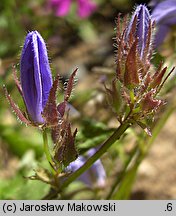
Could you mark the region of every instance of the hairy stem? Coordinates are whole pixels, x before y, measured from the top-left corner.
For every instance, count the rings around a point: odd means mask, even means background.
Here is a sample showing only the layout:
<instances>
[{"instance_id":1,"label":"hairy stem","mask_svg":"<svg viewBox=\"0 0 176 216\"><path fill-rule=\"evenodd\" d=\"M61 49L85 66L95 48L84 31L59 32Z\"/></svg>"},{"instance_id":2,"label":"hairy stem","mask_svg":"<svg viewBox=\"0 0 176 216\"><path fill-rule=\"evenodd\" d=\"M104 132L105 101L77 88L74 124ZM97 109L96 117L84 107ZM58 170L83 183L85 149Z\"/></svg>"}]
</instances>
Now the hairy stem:
<instances>
[{"instance_id":1,"label":"hairy stem","mask_svg":"<svg viewBox=\"0 0 176 216\"><path fill-rule=\"evenodd\" d=\"M56 171L54 170L53 166L53 162L49 149L48 140L47 133L47 132L44 128L43 133L43 137L44 151L47 159L52 169L53 174L55 174Z\"/></svg>"}]
</instances>

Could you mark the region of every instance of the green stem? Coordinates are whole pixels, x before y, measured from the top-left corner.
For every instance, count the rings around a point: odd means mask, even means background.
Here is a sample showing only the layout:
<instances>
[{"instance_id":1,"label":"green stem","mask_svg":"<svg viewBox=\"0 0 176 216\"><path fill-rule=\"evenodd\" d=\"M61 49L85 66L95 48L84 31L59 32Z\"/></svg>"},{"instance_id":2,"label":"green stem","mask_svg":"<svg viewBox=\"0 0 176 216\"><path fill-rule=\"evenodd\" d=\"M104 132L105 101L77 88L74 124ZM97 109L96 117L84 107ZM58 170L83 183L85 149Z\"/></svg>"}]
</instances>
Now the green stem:
<instances>
[{"instance_id":1,"label":"green stem","mask_svg":"<svg viewBox=\"0 0 176 216\"><path fill-rule=\"evenodd\" d=\"M54 170L53 166L53 162L49 149L48 140L47 136L47 132L44 128L43 132L43 136L44 150L46 157L52 169L53 174L55 174L56 171Z\"/></svg>"},{"instance_id":2,"label":"green stem","mask_svg":"<svg viewBox=\"0 0 176 216\"><path fill-rule=\"evenodd\" d=\"M130 123L128 122L124 122L124 123L120 125L112 135L105 141L97 152L91 157L86 161L86 163L75 172L65 181L61 187L61 189L65 188L66 187L72 182L76 179L83 173L92 166L94 162L100 158L110 147L114 142L116 142L127 129L130 125Z\"/></svg>"}]
</instances>

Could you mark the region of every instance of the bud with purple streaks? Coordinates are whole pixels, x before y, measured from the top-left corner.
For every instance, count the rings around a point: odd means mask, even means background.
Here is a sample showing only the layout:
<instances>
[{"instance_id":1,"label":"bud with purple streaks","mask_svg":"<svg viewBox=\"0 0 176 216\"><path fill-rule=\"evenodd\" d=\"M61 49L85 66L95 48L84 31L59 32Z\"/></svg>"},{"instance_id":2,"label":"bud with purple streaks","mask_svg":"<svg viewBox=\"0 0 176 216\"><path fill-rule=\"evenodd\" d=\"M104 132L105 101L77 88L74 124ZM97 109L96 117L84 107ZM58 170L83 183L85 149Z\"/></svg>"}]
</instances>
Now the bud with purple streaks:
<instances>
[{"instance_id":1,"label":"bud with purple streaks","mask_svg":"<svg viewBox=\"0 0 176 216\"><path fill-rule=\"evenodd\" d=\"M53 148L53 152L50 158L48 157L49 162L53 161L52 166L55 170L59 163L67 166L71 162L77 158L77 151L75 147L75 139L77 128L72 135L71 124L68 119L68 112L67 105L73 89L74 79L76 75L77 69L73 71L72 75L70 77L65 90L64 95L63 101L57 105L57 93L59 82L59 78L58 74L56 78L53 83L49 64L48 57L45 43L43 39L37 31L33 31L27 34L22 52L21 58L20 69L20 82L18 79L15 69L13 70L14 78L17 87L24 101L26 108L27 114L20 110L8 93L8 92L4 85L5 94L13 110L17 116L19 120L27 125L31 125L42 128L44 132L46 128L50 129L55 146ZM51 153L47 153L48 155Z\"/></svg>"},{"instance_id":2,"label":"bud with purple streaks","mask_svg":"<svg viewBox=\"0 0 176 216\"><path fill-rule=\"evenodd\" d=\"M130 34L132 33L134 37L138 38L138 49L140 57L141 59L144 55L145 49L147 44L148 36L151 26L151 17L149 12L146 6L144 5L139 5L136 9L134 13L133 14L126 32L126 39L128 40ZM133 26L135 22L135 29L133 29Z\"/></svg>"},{"instance_id":3,"label":"bud with purple streaks","mask_svg":"<svg viewBox=\"0 0 176 216\"><path fill-rule=\"evenodd\" d=\"M16 114L19 119L26 124L37 126L42 125L53 127L58 125L59 118L61 119L65 112L65 105L67 101L68 101L72 91L74 80L75 74L76 76L77 69L73 72L70 78L65 92L64 101L57 105L56 94L58 89L59 79L58 75L53 83L52 78L48 57L46 46L44 41L40 34L36 31L31 31L33 32L28 33L25 40L21 56L20 67L20 81L19 81L15 70L13 67L13 73L15 82L18 89L24 101L26 107L27 113L22 112L14 102L8 93L6 88L4 86L5 94L13 110Z\"/></svg>"},{"instance_id":4,"label":"bud with purple streaks","mask_svg":"<svg viewBox=\"0 0 176 216\"><path fill-rule=\"evenodd\" d=\"M148 70L151 56L152 48L152 37L151 33L153 29L152 24L151 18L148 9L143 5L139 5L133 14L129 24L125 19L122 26L120 22L120 17L118 17L117 24L117 36L116 34L117 53L116 58L117 68L116 72L118 77L127 87L130 86L134 87L140 83L140 79L144 77Z\"/></svg>"},{"instance_id":5,"label":"bud with purple streaks","mask_svg":"<svg viewBox=\"0 0 176 216\"><path fill-rule=\"evenodd\" d=\"M31 125L38 126L46 123L42 115L44 108L47 103L50 91L52 87L52 77L49 64L46 46L44 41L40 34L36 31L31 31L33 32L28 33L25 40L21 56L20 67L20 82L18 79L15 68L13 68L13 73L15 82L18 89L22 97L25 104L27 113L25 113L19 109L8 93L6 88L4 86L5 94L13 110L16 114L19 120L27 125Z\"/></svg>"},{"instance_id":6,"label":"bud with purple streaks","mask_svg":"<svg viewBox=\"0 0 176 216\"><path fill-rule=\"evenodd\" d=\"M49 93L52 86L52 78L48 58L45 42L41 36L37 31L33 31L27 34L25 41L24 46L22 51L20 67L20 77L23 95L28 114L30 119L35 123L40 124L45 122L42 116L42 112L45 106L48 99Z\"/></svg>"},{"instance_id":7,"label":"bud with purple streaks","mask_svg":"<svg viewBox=\"0 0 176 216\"><path fill-rule=\"evenodd\" d=\"M106 87L108 97L108 101L113 110L117 113L119 122L121 123L126 120L131 118L133 123L135 121L137 122L144 121L156 112L159 107L165 103L163 101L158 99L158 94L166 80L173 70L167 75L167 67L163 68L163 63L160 64L156 72L151 71L151 59L153 51L153 41L152 39L154 35L154 24L152 21L149 11L145 5L139 5L134 12L130 21L126 16L122 22L119 15L117 19L116 36L115 40L116 44L116 77L111 84L110 88ZM115 83L121 83L117 85L120 87L114 90ZM116 95L117 104L114 101L114 96ZM119 95L121 95L122 100L119 100ZM117 105L118 103L118 110L116 105Z\"/></svg>"}]
</instances>

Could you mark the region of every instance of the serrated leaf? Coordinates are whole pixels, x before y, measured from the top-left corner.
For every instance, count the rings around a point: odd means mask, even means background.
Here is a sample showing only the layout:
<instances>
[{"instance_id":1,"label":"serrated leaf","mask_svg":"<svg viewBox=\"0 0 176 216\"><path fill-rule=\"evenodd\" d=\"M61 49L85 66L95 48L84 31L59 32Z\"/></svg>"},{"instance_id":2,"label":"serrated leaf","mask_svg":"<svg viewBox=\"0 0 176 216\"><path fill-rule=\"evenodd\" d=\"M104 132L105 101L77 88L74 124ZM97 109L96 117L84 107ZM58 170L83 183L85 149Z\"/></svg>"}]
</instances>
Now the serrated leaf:
<instances>
[{"instance_id":1,"label":"serrated leaf","mask_svg":"<svg viewBox=\"0 0 176 216\"><path fill-rule=\"evenodd\" d=\"M59 80L59 76L57 76L50 91L49 95L48 100L44 109L42 113L43 118L44 118L46 123L48 126L52 126L52 127L57 125L59 120L59 114L57 109L56 98L56 93L58 88Z\"/></svg>"},{"instance_id":2,"label":"serrated leaf","mask_svg":"<svg viewBox=\"0 0 176 216\"><path fill-rule=\"evenodd\" d=\"M67 119L62 121L61 125L59 125L52 130L52 135L54 139L55 143L54 154L54 158L56 162L56 163L60 163L62 164L66 167L67 166L78 157L78 153L76 148L75 147L75 138L77 131L77 129L75 130L73 134L72 134L71 130L71 126Z\"/></svg>"},{"instance_id":3,"label":"serrated leaf","mask_svg":"<svg viewBox=\"0 0 176 216\"><path fill-rule=\"evenodd\" d=\"M71 75L67 84L66 90L64 96L64 100L67 101L69 100L73 87L74 83L74 81L78 68L76 68Z\"/></svg>"},{"instance_id":4,"label":"serrated leaf","mask_svg":"<svg viewBox=\"0 0 176 216\"><path fill-rule=\"evenodd\" d=\"M16 115L18 119L22 122L27 125L32 125L32 122L28 120L19 108L12 99L10 95L9 95L7 90L5 86L3 86L4 92L7 99L13 111Z\"/></svg>"},{"instance_id":5,"label":"serrated leaf","mask_svg":"<svg viewBox=\"0 0 176 216\"><path fill-rule=\"evenodd\" d=\"M61 116L62 117L63 117L65 112L66 106L66 101L63 102L57 105L57 109L59 113Z\"/></svg>"},{"instance_id":6,"label":"serrated leaf","mask_svg":"<svg viewBox=\"0 0 176 216\"><path fill-rule=\"evenodd\" d=\"M126 61L126 68L125 72L124 77L125 86L134 85L138 85L139 83L139 78L137 62L137 46L138 40L136 39L131 48L128 54Z\"/></svg>"},{"instance_id":7,"label":"serrated leaf","mask_svg":"<svg viewBox=\"0 0 176 216\"><path fill-rule=\"evenodd\" d=\"M19 80L17 76L17 72L15 66L12 67L14 80L19 92L23 98L22 88Z\"/></svg>"}]
</instances>

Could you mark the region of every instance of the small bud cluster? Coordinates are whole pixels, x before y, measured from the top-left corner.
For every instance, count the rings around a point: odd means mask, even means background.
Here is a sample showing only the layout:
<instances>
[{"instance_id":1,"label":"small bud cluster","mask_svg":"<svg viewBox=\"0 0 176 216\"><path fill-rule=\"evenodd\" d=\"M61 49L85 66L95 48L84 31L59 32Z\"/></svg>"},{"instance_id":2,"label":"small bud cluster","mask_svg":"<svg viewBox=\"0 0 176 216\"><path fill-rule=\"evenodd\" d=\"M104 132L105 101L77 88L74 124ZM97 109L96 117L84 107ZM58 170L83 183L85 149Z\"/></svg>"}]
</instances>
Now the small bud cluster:
<instances>
[{"instance_id":1,"label":"small bud cluster","mask_svg":"<svg viewBox=\"0 0 176 216\"><path fill-rule=\"evenodd\" d=\"M173 70L166 76L167 67L163 68L162 62L153 74L151 71L151 59L153 50L152 47L152 39L154 32L154 23L152 23L151 17L147 8L143 5L139 5L136 9L129 23L126 16L121 24L120 15L117 19L116 38L116 78L112 81L111 88L106 87L107 97L109 102L115 113L117 113L119 121L122 122L130 117L132 120L137 121L151 117L156 111L164 102L156 97L161 89L164 83L170 74Z\"/></svg>"}]
</instances>

